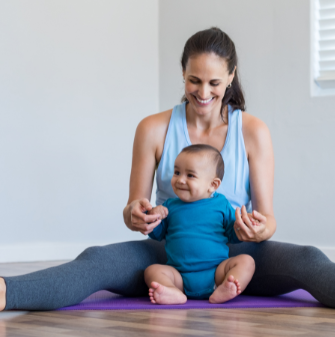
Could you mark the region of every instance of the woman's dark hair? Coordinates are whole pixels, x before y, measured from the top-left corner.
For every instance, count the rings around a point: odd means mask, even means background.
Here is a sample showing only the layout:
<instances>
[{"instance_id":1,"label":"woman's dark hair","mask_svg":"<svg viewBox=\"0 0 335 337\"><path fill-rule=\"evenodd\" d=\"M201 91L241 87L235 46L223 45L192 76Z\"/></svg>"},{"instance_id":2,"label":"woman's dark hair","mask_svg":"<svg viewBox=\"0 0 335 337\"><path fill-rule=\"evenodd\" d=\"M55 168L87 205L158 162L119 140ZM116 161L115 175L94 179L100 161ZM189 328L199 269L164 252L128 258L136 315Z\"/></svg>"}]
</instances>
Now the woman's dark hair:
<instances>
[{"instance_id":1,"label":"woman's dark hair","mask_svg":"<svg viewBox=\"0 0 335 337\"><path fill-rule=\"evenodd\" d=\"M198 32L189 38L186 42L181 60L182 68L185 72L187 63L190 57L206 53L213 53L222 58L227 62L228 72L232 74L238 62L235 46L233 42L228 35L218 28L214 27L209 29ZM231 87L226 89L225 95L222 101L221 117L223 118L223 110L228 103L232 107L233 111L237 109L245 110L245 100L237 72L235 71L234 79L233 79ZM182 102L187 101L185 94L182 99Z\"/></svg>"},{"instance_id":2,"label":"woman's dark hair","mask_svg":"<svg viewBox=\"0 0 335 337\"><path fill-rule=\"evenodd\" d=\"M220 179L222 181L224 174L224 162L221 153L215 148L209 145L205 144L194 144L196 145L191 145L186 147L182 149L181 153L195 153L204 152L211 156L212 161L213 163L216 167L216 177Z\"/></svg>"}]
</instances>

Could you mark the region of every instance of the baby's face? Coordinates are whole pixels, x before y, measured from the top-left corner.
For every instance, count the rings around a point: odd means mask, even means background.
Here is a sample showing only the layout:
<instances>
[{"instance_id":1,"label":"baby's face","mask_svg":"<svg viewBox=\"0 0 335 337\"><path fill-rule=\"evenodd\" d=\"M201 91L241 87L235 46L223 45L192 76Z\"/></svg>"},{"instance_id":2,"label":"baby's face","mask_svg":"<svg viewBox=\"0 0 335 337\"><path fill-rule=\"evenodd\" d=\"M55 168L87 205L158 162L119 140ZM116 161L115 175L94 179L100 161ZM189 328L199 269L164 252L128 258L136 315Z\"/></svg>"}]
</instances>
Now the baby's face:
<instances>
[{"instance_id":1,"label":"baby's face","mask_svg":"<svg viewBox=\"0 0 335 337\"><path fill-rule=\"evenodd\" d=\"M213 164L208 155L202 152L197 153L183 153L179 154L175 161L174 174L171 180L171 184L176 195L182 200L186 202L191 202L210 197L220 184L220 179L216 178L216 169Z\"/></svg>"}]
</instances>

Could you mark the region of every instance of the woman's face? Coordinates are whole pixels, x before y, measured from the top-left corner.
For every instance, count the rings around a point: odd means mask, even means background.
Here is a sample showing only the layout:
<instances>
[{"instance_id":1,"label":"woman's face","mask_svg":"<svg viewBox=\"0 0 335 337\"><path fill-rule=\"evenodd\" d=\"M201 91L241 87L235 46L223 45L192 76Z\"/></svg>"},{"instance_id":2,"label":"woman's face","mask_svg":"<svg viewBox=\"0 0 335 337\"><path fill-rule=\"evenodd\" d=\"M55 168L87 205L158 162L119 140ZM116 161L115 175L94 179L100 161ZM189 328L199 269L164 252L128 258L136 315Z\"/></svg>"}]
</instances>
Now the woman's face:
<instances>
[{"instance_id":1,"label":"woman's face","mask_svg":"<svg viewBox=\"0 0 335 337\"><path fill-rule=\"evenodd\" d=\"M233 80L235 69L232 74L229 74L227 67L227 62L222 58L213 53L205 53L189 58L187 63L186 68L183 72L183 76L185 81L185 95L189 103L192 110L198 114L203 115L213 112L220 112L223 98L227 87Z\"/></svg>"}]
</instances>

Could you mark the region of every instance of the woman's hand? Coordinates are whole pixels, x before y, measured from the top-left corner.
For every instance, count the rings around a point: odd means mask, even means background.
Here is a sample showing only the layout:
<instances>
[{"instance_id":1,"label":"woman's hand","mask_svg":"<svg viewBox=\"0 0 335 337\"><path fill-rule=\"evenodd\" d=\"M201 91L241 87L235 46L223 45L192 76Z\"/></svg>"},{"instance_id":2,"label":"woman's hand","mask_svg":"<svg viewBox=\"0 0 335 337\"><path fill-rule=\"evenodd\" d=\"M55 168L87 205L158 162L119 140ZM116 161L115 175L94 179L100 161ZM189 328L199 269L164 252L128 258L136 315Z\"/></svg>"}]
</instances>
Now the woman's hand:
<instances>
[{"instance_id":1,"label":"woman's hand","mask_svg":"<svg viewBox=\"0 0 335 337\"><path fill-rule=\"evenodd\" d=\"M255 210L251 213L248 214L244 205L243 205L240 212L240 208L236 208L235 214L236 220L234 225L234 229L237 236L240 241L251 242L260 242L264 240L263 238L266 230L267 218L263 215Z\"/></svg>"},{"instance_id":2,"label":"woman's hand","mask_svg":"<svg viewBox=\"0 0 335 337\"><path fill-rule=\"evenodd\" d=\"M128 227L134 231L138 231L147 236L156 226L160 224L161 220L161 214L145 214L150 212L152 210L152 206L147 198L141 198L143 199L136 200L129 204L130 210L130 216L131 226Z\"/></svg>"}]
</instances>

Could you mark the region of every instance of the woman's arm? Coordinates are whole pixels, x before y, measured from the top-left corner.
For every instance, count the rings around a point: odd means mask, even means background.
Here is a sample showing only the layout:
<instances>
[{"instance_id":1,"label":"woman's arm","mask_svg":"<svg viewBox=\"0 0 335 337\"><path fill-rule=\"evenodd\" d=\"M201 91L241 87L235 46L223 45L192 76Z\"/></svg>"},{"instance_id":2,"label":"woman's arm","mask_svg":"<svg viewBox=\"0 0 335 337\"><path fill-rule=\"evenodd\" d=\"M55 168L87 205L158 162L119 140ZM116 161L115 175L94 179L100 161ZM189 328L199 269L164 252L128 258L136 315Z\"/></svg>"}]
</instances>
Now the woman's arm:
<instances>
[{"instance_id":1,"label":"woman's arm","mask_svg":"<svg viewBox=\"0 0 335 337\"><path fill-rule=\"evenodd\" d=\"M271 137L268 127L259 119L244 112L243 115L243 134L249 163L251 198L253 208L252 219L248 215L244 206L241 208L241 214L239 209L236 210L236 222L234 227L240 240L245 241L261 242L270 238L274 233L276 229L276 222L273 210L273 196L274 174L274 158Z\"/></svg>"},{"instance_id":2,"label":"woman's arm","mask_svg":"<svg viewBox=\"0 0 335 337\"><path fill-rule=\"evenodd\" d=\"M123 210L124 221L128 228L134 231L139 231L146 235L156 226L160 223L158 214L148 215L144 212L151 210L152 206L149 202L152 190L155 169L161 157L168 126L172 110L150 116L142 120L139 124L136 131L133 148L133 154L129 190L129 197L127 205Z\"/></svg>"}]
</instances>

